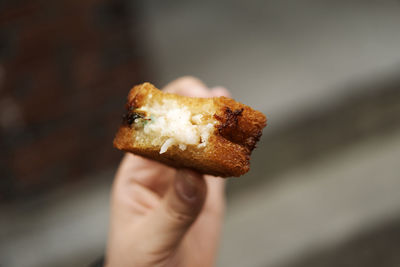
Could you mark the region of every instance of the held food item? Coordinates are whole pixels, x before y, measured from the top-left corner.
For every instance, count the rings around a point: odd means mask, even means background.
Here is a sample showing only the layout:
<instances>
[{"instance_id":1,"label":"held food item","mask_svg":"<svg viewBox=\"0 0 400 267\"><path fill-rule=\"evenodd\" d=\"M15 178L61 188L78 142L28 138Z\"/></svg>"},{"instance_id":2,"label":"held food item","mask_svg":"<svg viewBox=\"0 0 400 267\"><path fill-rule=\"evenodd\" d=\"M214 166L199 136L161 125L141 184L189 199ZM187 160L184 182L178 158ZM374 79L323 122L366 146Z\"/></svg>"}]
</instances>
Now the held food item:
<instances>
[{"instance_id":1,"label":"held food item","mask_svg":"<svg viewBox=\"0 0 400 267\"><path fill-rule=\"evenodd\" d=\"M129 93L126 107L127 111L123 118L123 123L119 129L113 142L116 148L159 161L171 166L179 168L190 168L202 173L221 177L240 176L248 171L250 155L262 133L262 129L266 126L266 117L260 112L226 97L202 98L195 98L162 92L149 83L135 86Z\"/></svg>"}]
</instances>

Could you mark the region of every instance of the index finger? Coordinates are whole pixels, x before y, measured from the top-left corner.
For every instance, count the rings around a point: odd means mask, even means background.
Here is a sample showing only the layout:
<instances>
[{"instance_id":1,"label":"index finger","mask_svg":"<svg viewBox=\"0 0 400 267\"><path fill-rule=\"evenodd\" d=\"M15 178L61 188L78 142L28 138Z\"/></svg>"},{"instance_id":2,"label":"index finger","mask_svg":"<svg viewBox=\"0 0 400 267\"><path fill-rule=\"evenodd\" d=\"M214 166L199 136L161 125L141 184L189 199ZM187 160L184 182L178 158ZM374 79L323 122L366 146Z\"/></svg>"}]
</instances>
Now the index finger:
<instances>
[{"instance_id":1,"label":"index finger","mask_svg":"<svg viewBox=\"0 0 400 267\"><path fill-rule=\"evenodd\" d=\"M198 79L190 76L184 76L186 77L179 78L166 85L163 89L164 92L173 93L185 96L194 97L201 97L206 98L211 97L214 95L212 93L205 84Z\"/></svg>"}]
</instances>

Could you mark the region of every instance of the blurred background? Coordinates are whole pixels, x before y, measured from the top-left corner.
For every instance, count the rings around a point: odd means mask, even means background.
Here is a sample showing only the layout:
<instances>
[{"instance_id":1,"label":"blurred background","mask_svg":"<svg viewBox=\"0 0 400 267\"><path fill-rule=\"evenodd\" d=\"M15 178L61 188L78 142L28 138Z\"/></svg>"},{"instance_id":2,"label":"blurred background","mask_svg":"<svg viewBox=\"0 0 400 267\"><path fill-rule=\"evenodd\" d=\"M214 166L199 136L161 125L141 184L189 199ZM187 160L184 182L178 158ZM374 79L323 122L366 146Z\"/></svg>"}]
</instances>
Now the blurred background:
<instances>
[{"instance_id":1,"label":"blurred background","mask_svg":"<svg viewBox=\"0 0 400 267\"><path fill-rule=\"evenodd\" d=\"M197 76L210 86L223 85L230 90L234 98L267 114L268 125L252 158L251 171L239 179L229 179L227 188L228 208L217 266L323 267L330 266L400 266L400 0L366 1L264 1L250 0L193 1L63 0L0 0L0 266L86 266L103 254L107 236L110 185L122 153L112 148L113 136L120 122L126 95L132 85L148 80L159 87L183 75Z\"/></svg>"}]
</instances>

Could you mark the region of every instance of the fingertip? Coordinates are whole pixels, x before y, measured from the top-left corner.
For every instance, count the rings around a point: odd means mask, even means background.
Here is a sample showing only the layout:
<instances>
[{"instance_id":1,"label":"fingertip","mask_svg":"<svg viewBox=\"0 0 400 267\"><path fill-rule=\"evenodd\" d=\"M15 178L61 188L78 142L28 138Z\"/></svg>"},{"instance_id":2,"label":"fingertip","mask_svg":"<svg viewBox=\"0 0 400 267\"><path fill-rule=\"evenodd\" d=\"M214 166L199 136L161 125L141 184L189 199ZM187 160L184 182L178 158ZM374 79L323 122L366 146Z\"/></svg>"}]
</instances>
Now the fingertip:
<instances>
[{"instance_id":1,"label":"fingertip","mask_svg":"<svg viewBox=\"0 0 400 267\"><path fill-rule=\"evenodd\" d=\"M179 94L182 95L192 97L210 97L210 92L207 87L200 79L190 76L184 76L173 81L166 86L162 89L166 92Z\"/></svg>"},{"instance_id":2,"label":"fingertip","mask_svg":"<svg viewBox=\"0 0 400 267\"><path fill-rule=\"evenodd\" d=\"M220 96L230 97L231 94L230 93L225 87L219 86L215 86L217 87L213 87L211 91L212 95L217 97Z\"/></svg>"},{"instance_id":3,"label":"fingertip","mask_svg":"<svg viewBox=\"0 0 400 267\"><path fill-rule=\"evenodd\" d=\"M192 76L188 75L179 78L175 80L175 84L176 83L182 86L183 87L192 86L196 85L197 86L207 87L206 86L199 78Z\"/></svg>"}]
</instances>

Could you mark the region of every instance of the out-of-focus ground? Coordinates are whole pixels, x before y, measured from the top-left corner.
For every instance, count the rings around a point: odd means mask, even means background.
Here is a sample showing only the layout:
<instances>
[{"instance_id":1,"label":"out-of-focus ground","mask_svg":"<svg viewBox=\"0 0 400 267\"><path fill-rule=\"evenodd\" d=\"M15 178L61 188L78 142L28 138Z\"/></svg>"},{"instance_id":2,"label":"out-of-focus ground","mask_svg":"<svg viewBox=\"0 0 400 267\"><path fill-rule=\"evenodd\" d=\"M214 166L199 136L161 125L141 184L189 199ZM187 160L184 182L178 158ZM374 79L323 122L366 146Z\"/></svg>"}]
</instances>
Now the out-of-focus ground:
<instances>
[{"instance_id":1,"label":"out-of-focus ground","mask_svg":"<svg viewBox=\"0 0 400 267\"><path fill-rule=\"evenodd\" d=\"M267 113L269 124L252 159L252 170L242 178L228 180L228 208L219 257L217 266L280 266L284 267L321 266L399 266L400 220L400 80L400 3L396 1L318 1L287 2L283 1L190 1L164 4L157 1L147 1L143 6L143 23L147 29L147 35L136 37L147 39L151 64L157 76L153 81L158 87L179 76L190 74L200 77L210 86L225 85L236 99ZM1 207L7 217L0 215L0 264L6 266L83 266L102 254L106 242L110 178L115 170L105 170L91 178L45 196L32 203Z\"/></svg>"}]
</instances>

